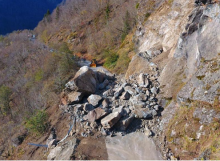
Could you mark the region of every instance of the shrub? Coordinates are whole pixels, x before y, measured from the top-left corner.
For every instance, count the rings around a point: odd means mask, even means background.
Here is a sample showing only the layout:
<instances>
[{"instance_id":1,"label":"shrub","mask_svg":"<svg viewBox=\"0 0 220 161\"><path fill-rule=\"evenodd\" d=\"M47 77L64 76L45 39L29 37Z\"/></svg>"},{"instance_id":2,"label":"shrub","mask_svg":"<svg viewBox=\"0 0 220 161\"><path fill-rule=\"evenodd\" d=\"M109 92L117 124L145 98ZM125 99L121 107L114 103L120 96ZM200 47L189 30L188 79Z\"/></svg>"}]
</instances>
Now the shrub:
<instances>
[{"instance_id":1,"label":"shrub","mask_svg":"<svg viewBox=\"0 0 220 161\"><path fill-rule=\"evenodd\" d=\"M36 82L38 82L42 80L43 78L43 74L44 74L42 69L39 69L36 73L34 78Z\"/></svg>"},{"instance_id":2,"label":"shrub","mask_svg":"<svg viewBox=\"0 0 220 161\"><path fill-rule=\"evenodd\" d=\"M104 67L109 68L114 68L116 64L119 57L119 55L115 53L110 51L111 50L107 50L106 52L105 50L105 54L107 58L106 59L105 64L104 62Z\"/></svg>"},{"instance_id":3,"label":"shrub","mask_svg":"<svg viewBox=\"0 0 220 161\"><path fill-rule=\"evenodd\" d=\"M130 15L128 11L127 10L125 17L123 31L121 37L121 39L123 42L131 29L129 21L130 21Z\"/></svg>"},{"instance_id":4,"label":"shrub","mask_svg":"<svg viewBox=\"0 0 220 161\"><path fill-rule=\"evenodd\" d=\"M25 127L33 133L38 134L44 133L46 130L48 126L47 119L48 121L48 117L45 111L44 110L40 110L38 111L37 111L36 115L33 116L26 120L26 122Z\"/></svg>"},{"instance_id":5,"label":"shrub","mask_svg":"<svg viewBox=\"0 0 220 161\"><path fill-rule=\"evenodd\" d=\"M9 105L10 101L10 97L12 93L11 89L8 87L4 85L3 84L0 88L0 108L1 112L3 115L7 115L9 113L10 109L10 103Z\"/></svg>"},{"instance_id":6,"label":"shrub","mask_svg":"<svg viewBox=\"0 0 220 161\"><path fill-rule=\"evenodd\" d=\"M106 19L109 19L110 11L110 6L108 2L105 10L106 15Z\"/></svg>"},{"instance_id":7,"label":"shrub","mask_svg":"<svg viewBox=\"0 0 220 161\"><path fill-rule=\"evenodd\" d=\"M137 2L135 8L138 9L140 4L138 3Z\"/></svg>"}]
</instances>

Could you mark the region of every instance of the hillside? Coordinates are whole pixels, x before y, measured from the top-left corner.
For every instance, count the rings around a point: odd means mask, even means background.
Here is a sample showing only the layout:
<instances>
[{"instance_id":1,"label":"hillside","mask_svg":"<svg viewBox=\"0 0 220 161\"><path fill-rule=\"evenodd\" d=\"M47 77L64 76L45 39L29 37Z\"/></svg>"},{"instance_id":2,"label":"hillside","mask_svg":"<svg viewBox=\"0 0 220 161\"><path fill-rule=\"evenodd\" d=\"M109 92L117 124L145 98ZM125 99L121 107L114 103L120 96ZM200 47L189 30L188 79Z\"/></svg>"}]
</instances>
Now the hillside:
<instances>
[{"instance_id":1,"label":"hillside","mask_svg":"<svg viewBox=\"0 0 220 161\"><path fill-rule=\"evenodd\" d=\"M103 0L97 1L89 0L67 0L64 4L56 8L51 14L47 14L34 30L26 30L12 33L4 37L0 37L0 119L3 120L0 125L1 134L0 159L68 159L90 160L99 159L172 159L219 159L220 145L220 95L219 91L220 69L219 55L220 3L216 1L166 0L155 1L151 0L124 0ZM90 68L81 64L88 65L91 59L97 59L98 68ZM29 143L41 144L41 148L35 145Z\"/></svg>"}]
</instances>

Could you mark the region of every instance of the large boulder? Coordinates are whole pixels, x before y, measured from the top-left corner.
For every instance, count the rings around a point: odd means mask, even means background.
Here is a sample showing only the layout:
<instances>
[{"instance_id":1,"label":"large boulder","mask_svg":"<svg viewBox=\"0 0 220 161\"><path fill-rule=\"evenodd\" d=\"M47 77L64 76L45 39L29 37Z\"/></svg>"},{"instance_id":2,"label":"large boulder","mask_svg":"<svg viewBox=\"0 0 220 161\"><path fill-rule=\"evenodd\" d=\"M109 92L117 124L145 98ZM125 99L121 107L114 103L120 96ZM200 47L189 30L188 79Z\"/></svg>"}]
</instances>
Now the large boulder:
<instances>
[{"instance_id":1,"label":"large boulder","mask_svg":"<svg viewBox=\"0 0 220 161\"><path fill-rule=\"evenodd\" d=\"M116 112L112 113L107 116L101 120L101 123L104 128L109 129L115 125L119 120L121 118L121 114L119 112Z\"/></svg>"},{"instance_id":2,"label":"large boulder","mask_svg":"<svg viewBox=\"0 0 220 161\"><path fill-rule=\"evenodd\" d=\"M68 104L73 104L78 103L82 100L83 96L84 95L80 92L72 92L67 95L68 101L67 100Z\"/></svg>"},{"instance_id":3,"label":"large boulder","mask_svg":"<svg viewBox=\"0 0 220 161\"><path fill-rule=\"evenodd\" d=\"M103 109L99 107L89 112L84 118L84 119L90 121L88 122L93 122L105 116L109 113L108 111Z\"/></svg>"},{"instance_id":4,"label":"large boulder","mask_svg":"<svg viewBox=\"0 0 220 161\"><path fill-rule=\"evenodd\" d=\"M70 160L73 158L71 158L73 154L74 153L77 146L77 142L78 142L76 138L70 138L60 145L52 149L49 154L47 158L47 160Z\"/></svg>"},{"instance_id":5,"label":"large boulder","mask_svg":"<svg viewBox=\"0 0 220 161\"><path fill-rule=\"evenodd\" d=\"M99 103L102 99L102 97L101 96L92 94L92 96L91 94L88 98L88 102L94 106L95 107L96 107L100 104Z\"/></svg>"},{"instance_id":6,"label":"large boulder","mask_svg":"<svg viewBox=\"0 0 220 161\"><path fill-rule=\"evenodd\" d=\"M66 87L70 89L75 91L82 92L84 94L88 94L86 95L92 94L96 92L97 84L96 76L93 70L86 66L82 66L78 72L77 72L75 76L71 81L66 84Z\"/></svg>"}]
</instances>

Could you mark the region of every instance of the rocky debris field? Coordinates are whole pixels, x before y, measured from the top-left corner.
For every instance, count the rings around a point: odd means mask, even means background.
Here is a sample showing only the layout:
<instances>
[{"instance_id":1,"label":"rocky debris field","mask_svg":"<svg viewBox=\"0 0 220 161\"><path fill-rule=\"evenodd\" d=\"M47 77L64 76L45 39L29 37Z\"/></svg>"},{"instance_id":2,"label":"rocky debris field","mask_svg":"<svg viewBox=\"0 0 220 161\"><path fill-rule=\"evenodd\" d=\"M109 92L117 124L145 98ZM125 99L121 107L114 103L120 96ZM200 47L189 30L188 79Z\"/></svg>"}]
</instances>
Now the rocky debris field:
<instances>
[{"instance_id":1,"label":"rocky debris field","mask_svg":"<svg viewBox=\"0 0 220 161\"><path fill-rule=\"evenodd\" d=\"M69 113L69 119L72 124L72 120L76 120L75 124L70 126L69 135L77 137L84 137L84 138L92 136L96 133L100 133L101 136L114 136L116 135L123 136L129 133L138 131L143 133L150 137L159 137L153 127L156 124L160 121L160 114L163 108L159 106L157 96L160 91L160 87L156 76L145 73L136 74L131 76L126 80L120 77L116 77L110 73L103 72L102 70L95 70L84 65L76 74L74 78L67 83L62 95L60 109L65 113ZM49 159L53 159L54 150L52 150L48 158Z\"/></svg>"}]
</instances>

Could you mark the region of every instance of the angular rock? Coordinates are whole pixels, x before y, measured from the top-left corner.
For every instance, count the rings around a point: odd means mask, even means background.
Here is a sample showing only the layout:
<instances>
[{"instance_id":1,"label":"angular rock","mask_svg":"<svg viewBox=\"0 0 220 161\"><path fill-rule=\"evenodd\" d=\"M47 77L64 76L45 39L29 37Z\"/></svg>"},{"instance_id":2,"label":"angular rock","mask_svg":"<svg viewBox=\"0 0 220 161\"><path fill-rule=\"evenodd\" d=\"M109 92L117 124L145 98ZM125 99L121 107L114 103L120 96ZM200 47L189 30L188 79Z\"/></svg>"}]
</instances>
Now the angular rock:
<instances>
[{"instance_id":1,"label":"angular rock","mask_svg":"<svg viewBox=\"0 0 220 161\"><path fill-rule=\"evenodd\" d=\"M119 121L116 126L118 127L116 128L123 131L127 129L127 128L133 120L134 119L134 115L129 116L125 117L120 120Z\"/></svg>"},{"instance_id":2,"label":"angular rock","mask_svg":"<svg viewBox=\"0 0 220 161\"><path fill-rule=\"evenodd\" d=\"M102 108L108 108L110 103L110 100L107 98L105 98L102 103Z\"/></svg>"},{"instance_id":3,"label":"angular rock","mask_svg":"<svg viewBox=\"0 0 220 161\"><path fill-rule=\"evenodd\" d=\"M92 94L92 96L91 94L88 98L88 102L94 106L95 107L97 107L99 103L102 99L102 97L101 96Z\"/></svg>"},{"instance_id":4,"label":"angular rock","mask_svg":"<svg viewBox=\"0 0 220 161\"><path fill-rule=\"evenodd\" d=\"M133 106L136 108L145 108L146 107L146 103L141 101L140 101L133 103Z\"/></svg>"},{"instance_id":5,"label":"angular rock","mask_svg":"<svg viewBox=\"0 0 220 161\"><path fill-rule=\"evenodd\" d=\"M140 87L141 86L147 87L149 84L149 82L147 76L145 74L141 73L138 77L137 81Z\"/></svg>"},{"instance_id":6,"label":"angular rock","mask_svg":"<svg viewBox=\"0 0 220 161\"><path fill-rule=\"evenodd\" d=\"M109 97L114 96L114 92L113 89L110 89L106 91L103 93L104 98L105 97Z\"/></svg>"},{"instance_id":7,"label":"angular rock","mask_svg":"<svg viewBox=\"0 0 220 161\"><path fill-rule=\"evenodd\" d=\"M112 113L108 115L104 118L101 120L101 123L104 128L109 129L115 125L119 120L121 118L121 114L119 112L115 112L113 113Z\"/></svg>"},{"instance_id":8,"label":"angular rock","mask_svg":"<svg viewBox=\"0 0 220 161\"><path fill-rule=\"evenodd\" d=\"M157 88L153 87L152 89L151 87L151 93L155 94L156 95L158 91Z\"/></svg>"},{"instance_id":9,"label":"angular rock","mask_svg":"<svg viewBox=\"0 0 220 161\"><path fill-rule=\"evenodd\" d=\"M109 112L99 107L91 111L85 116L84 115L84 119L90 121L88 122L93 122L103 117L109 113Z\"/></svg>"},{"instance_id":10,"label":"angular rock","mask_svg":"<svg viewBox=\"0 0 220 161\"><path fill-rule=\"evenodd\" d=\"M86 103L85 104L83 108L84 111L88 112L94 110L94 108L92 104Z\"/></svg>"},{"instance_id":11,"label":"angular rock","mask_svg":"<svg viewBox=\"0 0 220 161\"><path fill-rule=\"evenodd\" d=\"M153 117L152 113L153 112L148 109L147 109L138 108L134 110L134 113L136 118L145 119L149 119Z\"/></svg>"},{"instance_id":12,"label":"angular rock","mask_svg":"<svg viewBox=\"0 0 220 161\"><path fill-rule=\"evenodd\" d=\"M83 96L84 95L80 92L72 92L67 95L68 103L69 104L73 104L78 103L82 100Z\"/></svg>"},{"instance_id":13,"label":"angular rock","mask_svg":"<svg viewBox=\"0 0 220 161\"><path fill-rule=\"evenodd\" d=\"M58 146L51 150L47 158L47 160L70 160L73 154L74 153L77 146L77 142L78 142L76 138L72 138Z\"/></svg>"},{"instance_id":14,"label":"angular rock","mask_svg":"<svg viewBox=\"0 0 220 161\"><path fill-rule=\"evenodd\" d=\"M129 100L130 96L129 92L125 91L127 92L124 92L120 98L121 99L125 100Z\"/></svg>"},{"instance_id":15,"label":"angular rock","mask_svg":"<svg viewBox=\"0 0 220 161\"><path fill-rule=\"evenodd\" d=\"M104 82L99 85L99 89L101 89L101 90L106 88L106 87L109 83L110 82L106 79L105 78Z\"/></svg>"},{"instance_id":16,"label":"angular rock","mask_svg":"<svg viewBox=\"0 0 220 161\"><path fill-rule=\"evenodd\" d=\"M124 90L124 88L123 87L119 87L114 94L114 97L117 98L121 95Z\"/></svg>"},{"instance_id":17,"label":"angular rock","mask_svg":"<svg viewBox=\"0 0 220 161\"><path fill-rule=\"evenodd\" d=\"M68 88L75 91L82 92L82 93L87 95L92 94L96 92L96 86L97 82L95 74L89 67L85 66L82 66L78 72L77 72L75 76L71 81L66 84L66 88Z\"/></svg>"},{"instance_id":18,"label":"angular rock","mask_svg":"<svg viewBox=\"0 0 220 161\"><path fill-rule=\"evenodd\" d=\"M130 86L126 86L124 89L124 90L132 95L135 95L136 93L135 89L134 89Z\"/></svg>"}]
</instances>

